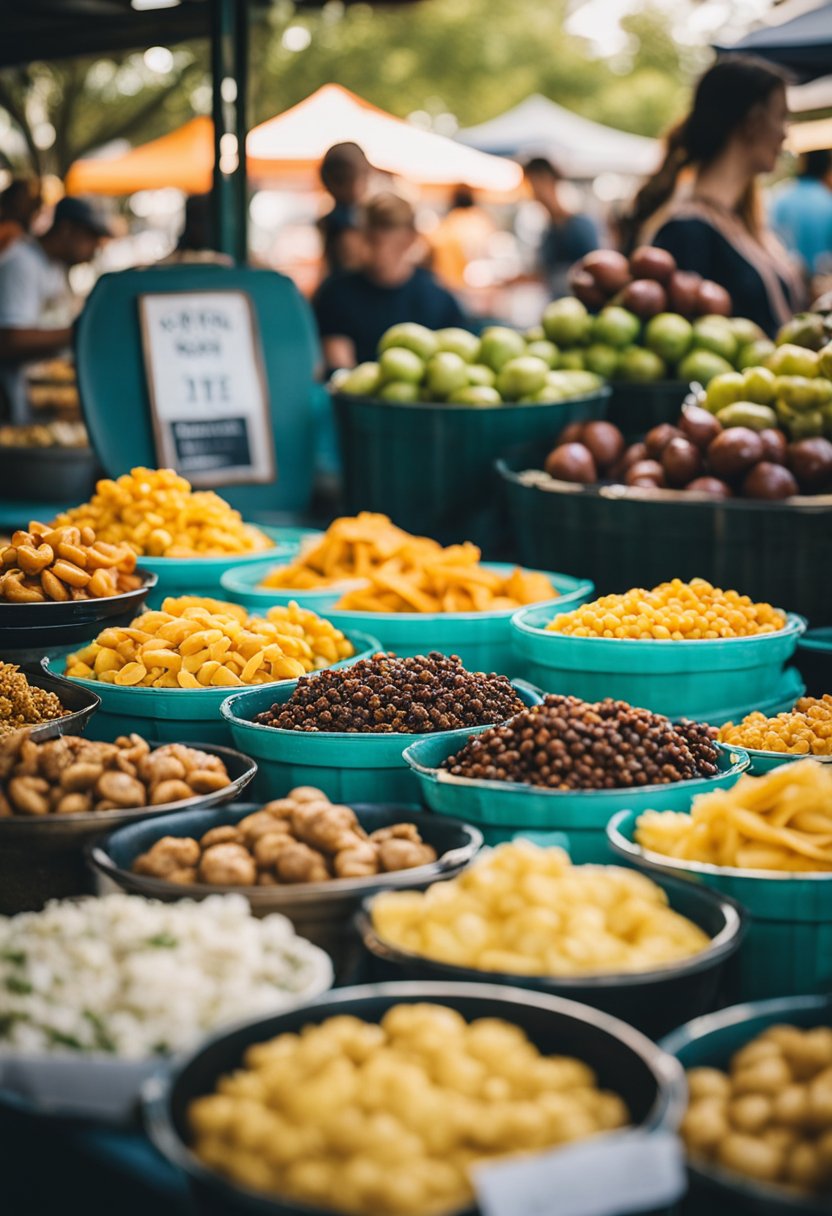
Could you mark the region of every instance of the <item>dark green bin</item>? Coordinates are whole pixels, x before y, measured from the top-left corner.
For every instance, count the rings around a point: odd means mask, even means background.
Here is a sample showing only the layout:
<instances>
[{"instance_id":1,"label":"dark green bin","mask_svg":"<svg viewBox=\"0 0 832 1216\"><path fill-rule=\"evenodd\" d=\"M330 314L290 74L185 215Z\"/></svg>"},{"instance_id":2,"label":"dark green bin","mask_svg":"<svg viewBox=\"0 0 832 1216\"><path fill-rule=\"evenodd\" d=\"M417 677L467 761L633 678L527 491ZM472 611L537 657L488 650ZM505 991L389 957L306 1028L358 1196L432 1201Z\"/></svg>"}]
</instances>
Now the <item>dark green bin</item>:
<instances>
[{"instance_id":1,"label":"dark green bin","mask_svg":"<svg viewBox=\"0 0 832 1216\"><path fill-rule=\"evenodd\" d=\"M611 395L607 408L606 418L621 429L628 441L638 441L653 427L662 423L676 424L679 418L683 401L689 390L689 382L680 380L645 383L611 382Z\"/></svg>"},{"instance_id":2,"label":"dark green bin","mask_svg":"<svg viewBox=\"0 0 832 1216\"><path fill-rule=\"evenodd\" d=\"M524 475L523 470L540 470L540 448L516 453L496 464L506 490L517 560L530 567L561 570L594 581L598 596L635 587L650 587L674 577L688 580L696 576L807 617L812 626L832 623L832 494L778 503L747 499L713 500L676 491L661 492L617 486L582 486L550 480L541 473Z\"/></svg>"},{"instance_id":3,"label":"dark green bin","mask_svg":"<svg viewBox=\"0 0 832 1216\"><path fill-rule=\"evenodd\" d=\"M510 448L528 442L550 449L562 427L570 422L604 418L610 391L607 387L593 396L555 404L515 405L487 408L435 403L393 404L339 394L332 394L342 456L346 512L366 510L386 513L397 525L413 533L430 536L445 544L469 540L479 545L487 557L500 558L508 532L499 481L494 472L494 461Z\"/></svg>"}]
</instances>

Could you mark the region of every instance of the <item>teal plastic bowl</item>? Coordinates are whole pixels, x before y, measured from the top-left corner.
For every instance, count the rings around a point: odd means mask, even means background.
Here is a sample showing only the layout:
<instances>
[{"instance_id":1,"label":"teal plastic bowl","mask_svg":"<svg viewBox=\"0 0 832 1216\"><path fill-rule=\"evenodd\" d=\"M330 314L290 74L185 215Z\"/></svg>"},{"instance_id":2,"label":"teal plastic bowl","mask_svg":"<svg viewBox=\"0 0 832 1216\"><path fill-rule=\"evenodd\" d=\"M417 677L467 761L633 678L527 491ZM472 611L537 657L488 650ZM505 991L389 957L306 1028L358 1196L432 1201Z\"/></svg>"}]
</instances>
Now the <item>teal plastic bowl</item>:
<instances>
[{"instance_id":1,"label":"teal plastic bowl","mask_svg":"<svg viewBox=\"0 0 832 1216\"><path fill-rule=\"evenodd\" d=\"M644 786L635 790L559 791L539 789L526 784L453 777L439 766L460 748L460 740L445 736L420 739L405 750L404 758L418 778L422 799L432 811L473 823L483 832L486 844L495 844L521 837L542 845L563 844L563 836L574 864L613 861L604 832L611 817L623 804L636 806L643 810L650 808L689 810L694 795L732 786L749 764L746 754L739 748L720 748L719 776L679 782L674 784Z\"/></svg>"},{"instance_id":2,"label":"teal plastic bowl","mask_svg":"<svg viewBox=\"0 0 832 1216\"><path fill-rule=\"evenodd\" d=\"M379 734L365 733L307 732L280 729L255 723L253 719L276 703L284 703L291 697L297 682L261 687L229 696L220 707L232 737L247 754L258 759L258 773L253 790L255 795L266 800L282 796L295 786L308 785L321 789L334 801L357 802L413 802L419 794L419 784L413 772L402 760L404 749L416 739L426 737L402 733ZM473 731L469 728L429 736L430 742L448 741L448 751L458 748ZM526 705L540 703L539 691L521 681L511 681Z\"/></svg>"},{"instance_id":3,"label":"teal plastic bowl","mask_svg":"<svg viewBox=\"0 0 832 1216\"><path fill-rule=\"evenodd\" d=\"M787 1024L807 1029L832 1026L832 997L828 996L784 998L738 1005L690 1021L663 1039L660 1046L680 1061L684 1068L713 1067L725 1069L733 1055L771 1026ZM830 1208L828 1199L806 1197L747 1179L714 1165L690 1161L688 1167L690 1183L689 1211L716 1216L828 1216Z\"/></svg>"},{"instance_id":4,"label":"teal plastic bowl","mask_svg":"<svg viewBox=\"0 0 832 1216\"><path fill-rule=\"evenodd\" d=\"M156 574L159 580L147 600L149 609L158 608L166 597L188 595L203 596L222 599L221 575L232 566L262 570L273 563L291 560L299 550L299 542L293 539L283 540L281 536L282 529L264 526L259 529L275 540L274 548L249 555L229 555L216 557L183 558L139 557L141 567Z\"/></svg>"},{"instance_id":5,"label":"teal plastic bowl","mask_svg":"<svg viewBox=\"0 0 832 1216\"><path fill-rule=\"evenodd\" d=\"M618 857L651 874L671 875L705 885L737 900L751 916L749 931L739 958L739 997L744 1000L817 994L832 990L832 872L813 874L782 874L761 870L746 870L678 860L644 849L635 842L635 825L641 810L620 810L606 828L610 846Z\"/></svg>"},{"instance_id":6,"label":"teal plastic bowl","mask_svg":"<svg viewBox=\"0 0 832 1216\"><path fill-rule=\"evenodd\" d=\"M751 762L748 775L760 776L782 766L782 765L809 758L823 764L832 764L832 756L809 756L801 754L794 754L773 752L754 749L746 749Z\"/></svg>"},{"instance_id":7,"label":"teal plastic bowl","mask_svg":"<svg viewBox=\"0 0 832 1216\"><path fill-rule=\"evenodd\" d=\"M136 731L151 742L175 742L192 737L205 743L230 745L232 736L227 722L221 715L222 703L230 696L228 687L197 689L162 689L138 687L124 687L97 681L68 677L74 683L98 695L101 702L99 710L93 717L86 733L90 739L105 741ZM380 645L375 637L352 632L348 636L357 651L355 655L332 666L348 666L378 651ZM274 700L276 690L295 686L295 680L252 686L257 690L262 689ZM60 674L64 673L66 661L62 660L54 666Z\"/></svg>"},{"instance_id":8,"label":"teal plastic bowl","mask_svg":"<svg viewBox=\"0 0 832 1216\"><path fill-rule=\"evenodd\" d=\"M384 648L405 657L437 650L447 654L458 654L468 670L491 671L512 675L526 676L512 645L510 622L514 611L430 614L420 613L382 613L343 611L335 607L344 589L306 592L289 592L257 587L264 570L236 567L226 572L220 579L224 592L252 612L263 613L276 604L285 604L294 599L302 606L321 612L342 630L368 630L380 638ZM556 604L566 611L576 608L589 600L595 592L591 581L546 571L559 594ZM483 563L486 568L510 574L515 567L513 563Z\"/></svg>"},{"instance_id":9,"label":"teal plastic bowl","mask_svg":"<svg viewBox=\"0 0 832 1216\"><path fill-rule=\"evenodd\" d=\"M725 720L726 706L735 714L738 691L742 694L743 715L771 696L782 676L784 664L791 658L806 626L805 618L789 613L785 628L775 633L748 638L678 641L572 637L550 631L545 627L558 613L557 602L520 609L511 619L512 641L525 676L547 691L570 694L591 702L610 696L673 717L687 717L716 724Z\"/></svg>"}]
</instances>

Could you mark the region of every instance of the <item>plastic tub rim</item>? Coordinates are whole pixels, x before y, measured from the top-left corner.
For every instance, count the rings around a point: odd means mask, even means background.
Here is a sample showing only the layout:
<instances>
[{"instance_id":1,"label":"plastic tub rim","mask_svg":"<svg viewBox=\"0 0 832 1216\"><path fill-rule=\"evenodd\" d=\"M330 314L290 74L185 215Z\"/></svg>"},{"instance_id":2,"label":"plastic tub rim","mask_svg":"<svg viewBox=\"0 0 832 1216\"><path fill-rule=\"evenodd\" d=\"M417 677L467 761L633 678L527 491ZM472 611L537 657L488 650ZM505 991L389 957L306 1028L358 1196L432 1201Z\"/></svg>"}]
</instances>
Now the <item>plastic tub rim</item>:
<instances>
[{"instance_id":1,"label":"plastic tub rim","mask_svg":"<svg viewBox=\"0 0 832 1216\"><path fill-rule=\"evenodd\" d=\"M697 954L640 972L596 972L565 976L487 971L463 965L448 964L389 943L375 928L372 917L372 906L383 892L367 896L356 916L356 926L366 948L377 957L403 964L428 964L451 973L463 970L471 975L470 982L476 982L474 977L480 974L487 977L487 982L509 985L522 982L545 982L567 990L576 990L614 987L618 989L637 987L646 984L659 984L668 980L685 978L725 961L740 948L748 927L748 916L740 903L731 897L704 887L698 893L715 897L713 901L723 913L725 923L716 935L709 939L709 945ZM609 867L599 863L584 863L580 868L604 869ZM367 944L369 939L381 947L380 951ZM669 878L671 885L677 886L681 880Z\"/></svg>"},{"instance_id":2,"label":"plastic tub rim","mask_svg":"<svg viewBox=\"0 0 832 1216\"><path fill-rule=\"evenodd\" d=\"M359 894L370 881L395 875L414 876L414 886L425 881L424 870L433 870L433 881L441 881L444 871L458 869L466 854L473 849L472 860L483 847L483 835L479 829L461 820L448 817L444 822L468 833L468 842L448 850L432 862L405 870L375 875L368 878L339 878L324 882L287 884L282 888L196 883L178 884L151 875L139 875L116 864L109 852L113 838L122 830L120 826L87 844L85 851L88 863L123 889L121 874L140 879L148 897L167 895L185 899L191 891L204 896L232 893L250 898L254 892L263 891L263 903L274 898L275 890L290 895L301 902L333 899ZM228 811L250 807L252 813L266 804L256 803L229 803L209 810ZM430 813L421 809L410 812L402 811L402 820L412 819L414 815L425 816Z\"/></svg>"},{"instance_id":3,"label":"plastic tub rim","mask_svg":"<svg viewBox=\"0 0 832 1216\"><path fill-rule=\"evenodd\" d=\"M784 871L747 869L679 859L647 849L627 837L622 830L623 825L631 823L635 826L635 818L644 813L623 809L613 815L606 828L606 836L611 847L618 855L651 868L663 871L671 870L680 874L685 873L727 878L772 881L791 881L795 880L815 882L832 881L832 871Z\"/></svg>"},{"instance_id":4,"label":"plastic tub rim","mask_svg":"<svg viewBox=\"0 0 832 1216\"><path fill-rule=\"evenodd\" d=\"M632 650L639 646L650 647L656 646L687 650L693 646L703 653L709 644L725 644L763 642L768 639L782 639L792 636L801 637L808 627L808 620L799 614L777 609L786 619L784 627L776 631L729 638L675 639L661 639L609 638L594 636L585 637L566 634L542 626L530 625L523 617L531 610L539 610L551 604L557 604L556 600L527 606L515 611L511 619L511 625L519 632L538 638L553 638L566 639L573 643L605 643L610 644L629 643ZM552 620L565 614L556 613Z\"/></svg>"},{"instance_id":5,"label":"plastic tub rim","mask_svg":"<svg viewBox=\"0 0 832 1216\"><path fill-rule=\"evenodd\" d=\"M482 724L478 726L455 728L448 731L412 732L338 732L291 730L267 725L236 716L233 703L252 690L274 686L261 685L237 692L226 698L220 706L220 714L233 727L268 733L268 737L278 737L285 740L292 737L316 738L330 742L391 740L400 743L404 747L424 738L433 738L439 735L460 735L466 732L472 734L502 723ZM517 693L525 693L534 699L531 704L538 704L542 695L541 690L529 682L516 678L509 681ZM287 681L283 684L296 683L298 681Z\"/></svg>"},{"instance_id":6,"label":"plastic tub rim","mask_svg":"<svg viewBox=\"0 0 832 1216\"><path fill-rule=\"evenodd\" d=\"M677 782L641 786L594 790L555 790L520 782L507 782L477 778L458 777L441 768L430 768L413 755L413 750L424 735L417 740L404 750L403 758L418 775L422 778L447 787L451 786L526 794L531 793L553 798L566 797L572 798L582 793L619 799L633 792L643 793L660 797L661 792L669 788L682 788L692 784L716 779L701 776ZM734 745L717 744L720 750L725 753L731 761L729 768L717 774L718 777L741 775L750 767L750 758L746 750Z\"/></svg>"},{"instance_id":7,"label":"plastic tub rim","mask_svg":"<svg viewBox=\"0 0 832 1216\"><path fill-rule=\"evenodd\" d=\"M526 990L486 983L393 981L331 989L308 1004L309 1008L323 1015L320 1020L337 1015L341 1002L376 999L448 1000L455 997L499 1002L545 1010L570 1017L622 1042L656 1078L659 1090L656 1099L640 1125L643 1130L651 1131L665 1124L678 1128L686 1106L686 1088L681 1064L645 1035L621 1020L569 999ZM263 1201L265 1194L239 1184L233 1184L203 1164L176 1131L168 1110L169 1100L178 1077L195 1058L229 1035L274 1019L259 1017L235 1023L202 1040L198 1047L175 1057L170 1067L155 1074L142 1088L142 1106L150 1139L161 1153L185 1172L219 1189L224 1198L239 1193L249 1198ZM470 1205L453 1211L449 1216L470 1216L476 1209ZM317 1213L323 1210L292 1200L298 1211Z\"/></svg>"},{"instance_id":8,"label":"plastic tub rim","mask_svg":"<svg viewBox=\"0 0 832 1216\"><path fill-rule=\"evenodd\" d=\"M485 562L478 563L485 569L509 566L522 569L526 573L546 575L551 580L569 578L577 584L573 589L564 593L556 599L536 601L519 609L513 608L490 611L439 612L435 613L403 612L375 612L334 607L323 610L328 617L334 612L358 618L369 627L372 623L393 624L398 622L414 624L436 618L462 624L490 620L512 620L518 612L530 608L539 608L549 603L556 603L563 598L594 593L595 585L591 580L525 566L520 563ZM353 579L307 590L294 588L266 588L258 586L248 588L245 594L262 592L265 598L270 591L285 594L295 592L304 597L318 593L322 596L363 587L367 580ZM232 594L237 589L227 585L224 580L228 576L230 581L235 572L234 568L225 572L221 579L222 588ZM337 617L332 623L338 624Z\"/></svg>"},{"instance_id":9,"label":"plastic tub rim","mask_svg":"<svg viewBox=\"0 0 832 1216\"><path fill-rule=\"evenodd\" d=\"M328 390L330 398L334 401L374 406L386 409L418 409L432 411L477 412L483 409L516 411L520 409L536 410L564 405L591 403L608 400L612 395L612 388L605 382L592 392L558 400L543 402L519 402L503 401L482 406L473 406L469 403L432 401L412 401L408 402L388 401L382 398L341 392L334 390Z\"/></svg>"}]
</instances>

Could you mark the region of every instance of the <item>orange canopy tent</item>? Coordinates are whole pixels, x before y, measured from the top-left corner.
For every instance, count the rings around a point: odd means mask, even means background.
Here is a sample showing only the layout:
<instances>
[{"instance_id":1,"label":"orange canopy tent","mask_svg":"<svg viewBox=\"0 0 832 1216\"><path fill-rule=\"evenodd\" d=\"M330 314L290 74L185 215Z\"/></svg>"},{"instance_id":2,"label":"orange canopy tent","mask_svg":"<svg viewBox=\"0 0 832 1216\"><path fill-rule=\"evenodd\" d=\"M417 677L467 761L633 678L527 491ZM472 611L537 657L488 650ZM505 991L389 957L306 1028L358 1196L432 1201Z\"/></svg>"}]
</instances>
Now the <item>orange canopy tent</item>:
<instances>
[{"instance_id":1,"label":"orange canopy tent","mask_svg":"<svg viewBox=\"0 0 832 1216\"><path fill-rule=\"evenodd\" d=\"M325 151L334 143L351 140L361 145L375 168L423 185L450 185L461 182L477 189L500 194L517 190L523 174L515 163L462 146L455 141L418 128L383 111L340 86L328 84L288 110L253 129L247 137L248 174L251 180L260 186L302 182L311 185ZM75 162L66 176L67 193L118 195L145 189L176 187L190 194L210 190L213 159L212 123L208 117L196 117L177 130L117 157L92 157Z\"/></svg>"},{"instance_id":2,"label":"orange canopy tent","mask_svg":"<svg viewBox=\"0 0 832 1216\"><path fill-rule=\"evenodd\" d=\"M204 193L211 189L214 154L213 143L213 122L208 116L197 116L172 132L114 157L104 155L86 158L75 162L68 171L65 182L66 192L73 195L96 194L113 196L129 194L139 190L175 187L188 194Z\"/></svg>"}]
</instances>

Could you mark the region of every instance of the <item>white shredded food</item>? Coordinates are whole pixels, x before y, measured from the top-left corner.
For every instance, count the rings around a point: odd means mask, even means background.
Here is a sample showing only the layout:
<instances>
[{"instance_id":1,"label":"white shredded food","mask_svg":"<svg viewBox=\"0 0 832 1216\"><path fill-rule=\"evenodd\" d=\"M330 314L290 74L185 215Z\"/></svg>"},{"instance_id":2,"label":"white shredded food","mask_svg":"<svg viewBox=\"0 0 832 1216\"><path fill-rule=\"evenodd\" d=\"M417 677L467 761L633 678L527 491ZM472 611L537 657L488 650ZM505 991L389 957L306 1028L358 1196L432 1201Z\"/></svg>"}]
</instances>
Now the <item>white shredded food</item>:
<instances>
[{"instance_id":1,"label":"white shredded food","mask_svg":"<svg viewBox=\"0 0 832 1216\"><path fill-rule=\"evenodd\" d=\"M0 1049L21 1053L107 1053L123 1059L139 1059L180 1050L227 1023L280 1010L326 990L332 982L331 962L325 952L296 935L290 921L278 914L255 919L243 895L214 895L202 900L165 903L123 893L103 897L49 902L43 911L0 918Z\"/></svg>"}]
</instances>

